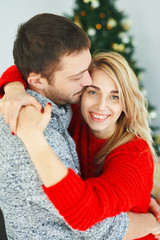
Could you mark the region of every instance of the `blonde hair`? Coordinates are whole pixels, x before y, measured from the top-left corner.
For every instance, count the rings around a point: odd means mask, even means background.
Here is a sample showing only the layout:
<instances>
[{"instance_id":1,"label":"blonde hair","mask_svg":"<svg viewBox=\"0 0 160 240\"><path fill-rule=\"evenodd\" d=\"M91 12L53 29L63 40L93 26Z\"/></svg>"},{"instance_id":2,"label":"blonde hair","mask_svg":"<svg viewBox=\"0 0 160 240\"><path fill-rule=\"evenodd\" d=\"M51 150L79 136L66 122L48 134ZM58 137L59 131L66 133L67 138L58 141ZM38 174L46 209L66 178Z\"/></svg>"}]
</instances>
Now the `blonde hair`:
<instances>
[{"instance_id":1,"label":"blonde hair","mask_svg":"<svg viewBox=\"0 0 160 240\"><path fill-rule=\"evenodd\" d=\"M89 71L91 75L94 70L99 69L104 71L108 73L112 78L115 82L118 88L120 100L123 106L123 111L117 122L115 131L111 137L103 147L97 154L95 158L95 163L98 164L97 173L99 174L101 171L105 160L108 154L116 148L123 144L129 142L132 138L136 136L146 141L152 153L154 158L157 157L155 151L152 145L153 141L152 140L151 131L149 127L149 123L150 119L149 114L147 110L147 103L139 87L138 81L136 76L125 59L119 54L114 52L107 52L103 53L99 53L95 55L92 61L90 66Z\"/></svg>"}]
</instances>

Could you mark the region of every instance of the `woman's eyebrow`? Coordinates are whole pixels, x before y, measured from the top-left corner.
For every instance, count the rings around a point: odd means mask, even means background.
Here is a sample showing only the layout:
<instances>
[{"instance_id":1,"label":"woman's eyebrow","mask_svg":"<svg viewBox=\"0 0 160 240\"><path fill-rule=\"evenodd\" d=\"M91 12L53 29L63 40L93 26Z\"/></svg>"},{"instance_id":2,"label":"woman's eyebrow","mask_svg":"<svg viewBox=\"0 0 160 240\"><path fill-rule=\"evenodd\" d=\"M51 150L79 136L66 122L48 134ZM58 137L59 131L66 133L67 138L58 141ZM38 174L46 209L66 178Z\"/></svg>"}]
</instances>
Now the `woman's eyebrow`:
<instances>
[{"instance_id":1,"label":"woman's eyebrow","mask_svg":"<svg viewBox=\"0 0 160 240\"><path fill-rule=\"evenodd\" d=\"M86 86L86 88L91 87L89 88L93 88L99 91L102 90L100 88L94 85L90 85ZM118 90L113 90L109 93L116 94L120 93L119 92Z\"/></svg>"},{"instance_id":2,"label":"woman's eyebrow","mask_svg":"<svg viewBox=\"0 0 160 240\"><path fill-rule=\"evenodd\" d=\"M100 90L100 88L94 85L88 85L87 88L89 87L94 88L97 90Z\"/></svg>"},{"instance_id":3,"label":"woman's eyebrow","mask_svg":"<svg viewBox=\"0 0 160 240\"><path fill-rule=\"evenodd\" d=\"M116 94L117 93L118 95L119 91L117 90L113 90L110 92Z\"/></svg>"}]
</instances>

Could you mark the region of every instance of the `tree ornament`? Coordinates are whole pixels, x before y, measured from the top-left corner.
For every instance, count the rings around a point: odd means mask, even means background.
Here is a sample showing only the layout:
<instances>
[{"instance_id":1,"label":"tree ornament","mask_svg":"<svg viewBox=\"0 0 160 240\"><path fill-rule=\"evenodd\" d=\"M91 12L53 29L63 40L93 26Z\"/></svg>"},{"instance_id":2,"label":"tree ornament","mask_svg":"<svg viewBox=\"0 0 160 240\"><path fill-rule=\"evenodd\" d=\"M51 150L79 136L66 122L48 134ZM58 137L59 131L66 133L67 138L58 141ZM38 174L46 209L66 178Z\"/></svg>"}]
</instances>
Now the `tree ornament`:
<instances>
[{"instance_id":1,"label":"tree ornament","mask_svg":"<svg viewBox=\"0 0 160 240\"><path fill-rule=\"evenodd\" d=\"M99 22L97 25L96 23L96 29L99 30L103 27L102 26Z\"/></svg>"},{"instance_id":2,"label":"tree ornament","mask_svg":"<svg viewBox=\"0 0 160 240\"><path fill-rule=\"evenodd\" d=\"M105 18L106 14L103 12L100 13L100 17L101 19Z\"/></svg>"},{"instance_id":3,"label":"tree ornament","mask_svg":"<svg viewBox=\"0 0 160 240\"><path fill-rule=\"evenodd\" d=\"M81 11L81 16L86 16L86 11L82 10L84 11Z\"/></svg>"}]
</instances>

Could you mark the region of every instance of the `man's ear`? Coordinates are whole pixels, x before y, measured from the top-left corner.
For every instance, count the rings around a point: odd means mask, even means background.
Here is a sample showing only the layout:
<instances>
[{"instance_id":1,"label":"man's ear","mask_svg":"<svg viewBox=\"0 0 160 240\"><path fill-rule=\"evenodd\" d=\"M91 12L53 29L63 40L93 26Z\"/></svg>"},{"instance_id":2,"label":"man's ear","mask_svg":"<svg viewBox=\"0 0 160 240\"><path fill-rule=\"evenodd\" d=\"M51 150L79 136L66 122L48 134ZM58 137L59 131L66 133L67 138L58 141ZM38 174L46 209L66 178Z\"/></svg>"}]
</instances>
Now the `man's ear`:
<instances>
[{"instance_id":1,"label":"man's ear","mask_svg":"<svg viewBox=\"0 0 160 240\"><path fill-rule=\"evenodd\" d=\"M27 79L29 86L32 90L32 88L36 89L34 88L41 90L43 90L45 86L47 79L42 77L41 74L37 74L33 72L31 72L28 77Z\"/></svg>"}]
</instances>

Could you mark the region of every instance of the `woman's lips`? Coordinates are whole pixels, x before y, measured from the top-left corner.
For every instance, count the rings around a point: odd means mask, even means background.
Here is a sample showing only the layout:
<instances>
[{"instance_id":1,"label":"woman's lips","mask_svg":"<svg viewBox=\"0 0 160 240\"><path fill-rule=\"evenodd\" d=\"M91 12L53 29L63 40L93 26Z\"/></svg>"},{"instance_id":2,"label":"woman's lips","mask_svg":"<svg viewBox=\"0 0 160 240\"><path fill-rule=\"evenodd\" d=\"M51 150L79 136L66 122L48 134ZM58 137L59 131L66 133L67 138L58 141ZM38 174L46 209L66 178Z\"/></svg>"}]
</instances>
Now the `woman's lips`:
<instances>
[{"instance_id":1,"label":"woman's lips","mask_svg":"<svg viewBox=\"0 0 160 240\"><path fill-rule=\"evenodd\" d=\"M89 112L91 117L94 121L100 122L104 122L107 118L108 120L108 116L109 117L111 116L108 114L102 114L91 112Z\"/></svg>"}]
</instances>

